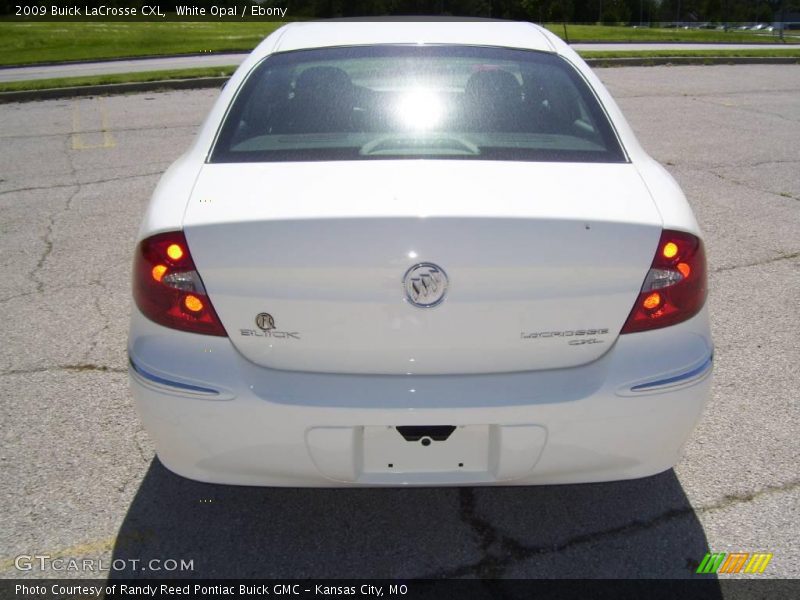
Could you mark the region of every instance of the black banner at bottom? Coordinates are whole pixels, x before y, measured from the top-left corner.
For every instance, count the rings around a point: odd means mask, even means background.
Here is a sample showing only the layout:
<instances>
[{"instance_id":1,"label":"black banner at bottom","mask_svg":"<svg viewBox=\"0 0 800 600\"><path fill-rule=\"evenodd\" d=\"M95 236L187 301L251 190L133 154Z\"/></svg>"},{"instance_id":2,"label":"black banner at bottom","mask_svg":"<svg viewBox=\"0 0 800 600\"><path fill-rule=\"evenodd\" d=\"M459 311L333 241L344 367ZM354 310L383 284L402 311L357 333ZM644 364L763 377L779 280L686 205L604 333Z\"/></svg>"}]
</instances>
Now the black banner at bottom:
<instances>
[{"instance_id":1,"label":"black banner at bottom","mask_svg":"<svg viewBox=\"0 0 800 600\"><path fill-rule=\"evenodd\" d=\"M295 579L273 580L63 580L0 580L0 598L26 600L81 600L88 599L111 600L184 600L188 599L231 600L242 598L279 598L287 600L315 600L349 598L364 600L373 598L413 600L420 599L541 599L545 598L622 600L630 598L651 600L746 598L792 599L800 597L800 580L761 579L721 580L711 577L682 580L512 580L299 580Z\"/></svg>"}]
</instances>

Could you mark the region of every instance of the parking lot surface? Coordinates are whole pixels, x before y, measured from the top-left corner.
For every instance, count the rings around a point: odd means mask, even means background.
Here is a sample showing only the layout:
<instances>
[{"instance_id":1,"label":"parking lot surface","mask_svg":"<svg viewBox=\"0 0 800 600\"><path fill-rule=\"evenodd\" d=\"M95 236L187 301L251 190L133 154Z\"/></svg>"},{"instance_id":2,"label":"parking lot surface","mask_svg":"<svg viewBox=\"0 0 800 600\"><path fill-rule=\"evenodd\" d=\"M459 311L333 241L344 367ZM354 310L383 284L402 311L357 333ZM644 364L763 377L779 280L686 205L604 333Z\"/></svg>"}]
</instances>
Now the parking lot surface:
<instances>
[{"instance_id":1,"label":"parking lot surface","mask_svg":"<svg viewBox=\"0 0 800 600\"><path fill-rule=\"evenodd\" d=\"M242 577L690 577L706 552L771 552L774 556L762 577L800 577L800 350L798 318L800 280L800 66L717 66L606 69L597 71L623 109L644 147L671 171L683 187L705 232L710 269L710 306L717 353L713 396L676 469L643 480L588 485L511 488L314 490L224 487L193 482L171 474L159 463L135 413L127 387L126 331L130 306L130 263L139 220L161 172L186 148L217 94L215 89L0 105L0 432L0 577L108 577L109 571L59 571L49 566L18 571L20 554L117 562L113 576ZM155 569L169 559L191 561L191 569L175 572Z\"/></svg>"}]
</instances>

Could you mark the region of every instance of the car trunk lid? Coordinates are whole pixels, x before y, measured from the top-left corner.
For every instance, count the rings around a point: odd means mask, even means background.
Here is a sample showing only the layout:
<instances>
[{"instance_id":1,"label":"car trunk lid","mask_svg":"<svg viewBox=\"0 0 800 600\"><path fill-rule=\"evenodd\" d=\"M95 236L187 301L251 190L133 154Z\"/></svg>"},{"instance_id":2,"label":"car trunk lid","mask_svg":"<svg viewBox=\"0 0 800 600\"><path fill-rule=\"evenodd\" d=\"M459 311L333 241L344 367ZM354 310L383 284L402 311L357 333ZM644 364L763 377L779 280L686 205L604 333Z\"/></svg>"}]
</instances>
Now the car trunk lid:
<instances>
[{"instance_id":1,"label":"car trunk lid","mask_svg":"<svg viewBox=\"0 0 800 600\"><path fill-rule=\"evenodd\" d=\"M573 367L596 359L612 346L638 294L659 239L662 221L636 169L630 164L510 163L483 161L386 161L316 163L207 164L201 171L185 214L184 227L190 250L211 299L236 349L251 361L270 368L324 372L402 374L486 373ZM435 264L448 278L444 299L434 307L418 308L408 296L403 274L419 262Z\"/></svg>"}]
</instances>

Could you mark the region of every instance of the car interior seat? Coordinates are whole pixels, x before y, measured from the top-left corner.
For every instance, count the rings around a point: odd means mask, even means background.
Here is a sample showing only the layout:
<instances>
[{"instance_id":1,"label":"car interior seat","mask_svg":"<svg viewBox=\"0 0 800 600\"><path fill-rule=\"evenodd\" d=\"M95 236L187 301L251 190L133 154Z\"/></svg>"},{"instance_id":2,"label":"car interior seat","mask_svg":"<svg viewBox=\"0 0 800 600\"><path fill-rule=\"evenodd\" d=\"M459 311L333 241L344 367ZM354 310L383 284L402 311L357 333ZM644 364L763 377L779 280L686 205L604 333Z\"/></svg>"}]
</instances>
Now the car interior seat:
<instances>
[{"instance_id":1,"label":"car interior seat","mask_svg":"<svg viewBox=\"0 0 800 600\"><path fill-rule=\"evenodd\" d=\"M518 128L522 105L522 88L517 78L510 72L500 69L493 69L475 72L469 79L465 87L465 97L466 119L468 126L472 129L479 131L514 131Z\"/></svg>"},{"instance_id":2,"label":"car interior seat","mask_svg":"<svg viewBox=\"0 0 800 600\"><path fill-rule=\"evenodd\" d=\"M355 98L355 89L349 76L342 69L328 66L319 66L306 69L295 80L294 95L289 105L285 121L280 128L287 133L321 133L344 132L352 130L352 121Z\"/></svg>"}]
</instances>

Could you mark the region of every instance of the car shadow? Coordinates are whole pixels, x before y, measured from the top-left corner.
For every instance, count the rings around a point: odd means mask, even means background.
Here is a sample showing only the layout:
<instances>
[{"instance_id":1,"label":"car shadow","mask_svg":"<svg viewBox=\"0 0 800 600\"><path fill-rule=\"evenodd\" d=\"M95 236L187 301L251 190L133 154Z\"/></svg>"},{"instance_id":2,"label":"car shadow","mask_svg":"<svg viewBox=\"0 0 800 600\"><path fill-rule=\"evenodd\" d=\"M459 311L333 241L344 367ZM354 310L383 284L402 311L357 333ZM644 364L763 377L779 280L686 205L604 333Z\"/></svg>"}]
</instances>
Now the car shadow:
<instances>
[{"instance_id":1,"label":"car shadow","mask_svg":"<svg viewBox=\"0 0 800 600\"><path fill-rule=\"evenodd\" d=\"M111 579L147 577L198 578L405 578L476 577L499 578L679 578L692 577L708 548L705 534L673 471L638 480L609 483L534 487L325 489L236 487L200 483L174 475L154 458L121 526L113 553ZM173 567L191 561L190 568Z\"/></svg>"}]
</instances>

